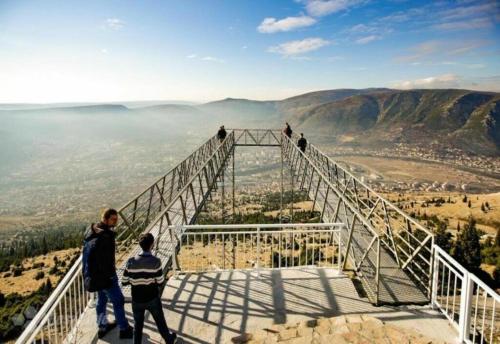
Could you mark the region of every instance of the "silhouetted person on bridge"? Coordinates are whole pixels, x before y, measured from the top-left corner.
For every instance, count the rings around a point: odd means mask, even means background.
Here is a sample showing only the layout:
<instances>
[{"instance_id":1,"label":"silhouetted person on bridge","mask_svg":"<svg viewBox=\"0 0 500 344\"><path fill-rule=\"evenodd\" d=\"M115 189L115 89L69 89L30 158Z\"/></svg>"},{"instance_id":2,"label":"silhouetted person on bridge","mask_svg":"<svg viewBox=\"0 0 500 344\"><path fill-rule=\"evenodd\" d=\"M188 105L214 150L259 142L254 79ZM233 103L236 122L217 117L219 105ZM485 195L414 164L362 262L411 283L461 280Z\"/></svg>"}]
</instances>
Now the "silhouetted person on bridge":
<instances>
[{"instance_id":1,"label":"silhouetted person on bridge","mask_svg":"<svg viewBox=\"0 0 500 344\"><path fill-rule=\"evenodd\" d=\"M217 134L217 136L221 144L223 142L227 135L227 133L224 127L224 125L222 125L219 130Z\"/></svg>"},{"instance_id":2,"label":"silhouetted person on bridge","mask_svg":"<svg viewBox=\"0 0 500 344\"><path fill-rule=\"evenodd\" d=\"M120 330L119 335L120 339L132 338L133 334L133 330L126 319L124 307L124 297L119 285L116 272L115 257L115 249L116 245L115 240L116 233L114 229L118 221L118 212L114 209L107 209L102 213L101 220L98 224L91 224L86 230L85 235L82 259L84 282L85 289L90 292L97 292L98 295L96 307L98 331L98 337L102 338L118 324ZM116 322L108 322L106 312L108 299L112 302Z\"/></svg>"},{"instance_id":3,"label":"silhouetted person on bridge","mask_svg":"<svg viewBox=\"0 0 500 344\"><path fill-rule=\"evenodd\" d=\"M283 131L286 136L290 138L291 138L293 130L292 132L292 130L288 122L287 121L285 129Z\"/></svg>"},{"instance_id":4,"label":"silhouetted person on bridge","mask_svg":"<svg viewBox=\"0 0 500 344\"><path fill-rule=\"evenodd\" d=\"M132 306L134 321L134 344L138 344L142 343L142 337L145 315L146 309L151 313L161 335L167 344L174 343L177 336L175 333L170 333L164 316L159 291L159 287L164 283L164 275L160 259L150 253L154 243L154 236L150 233L140 235L139 244L142 250L137 256L130 258L127 262L122 281L123 285L131 284L132 292Z\"/></svg>"},{"instance_id":5,"label":"silhouetted person on bridge","mask_svg":"<svg viewBox=\"0 0 500 344\"><path fill-rule=\"evenodd\" d=\"M304 154L307 146L307 141L304 137L304 135L305 134L301 133L301 136L297 143L298 146Z\"/></svg>"}]
</instances>

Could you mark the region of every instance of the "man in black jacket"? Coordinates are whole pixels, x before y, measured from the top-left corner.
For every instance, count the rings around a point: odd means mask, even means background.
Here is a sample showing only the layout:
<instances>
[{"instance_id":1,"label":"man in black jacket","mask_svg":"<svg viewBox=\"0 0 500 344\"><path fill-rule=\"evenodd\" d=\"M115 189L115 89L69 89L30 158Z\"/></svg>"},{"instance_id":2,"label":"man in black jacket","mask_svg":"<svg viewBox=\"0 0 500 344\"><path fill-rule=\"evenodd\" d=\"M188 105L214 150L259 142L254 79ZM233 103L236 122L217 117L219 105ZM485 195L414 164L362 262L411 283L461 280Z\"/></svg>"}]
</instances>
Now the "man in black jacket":
<instances>
[{"instance_id":1,"label":"man in black jacket","mask_svg":"<svg viewBox=\"0 0 500 344\"><path fill-rule=\"evenodd\" d=\"M222 125L219 130L217 134L217 136L221 144L223 142L227 135L227 133L224 127L224 125Z\"/></svg>"},{"instance_id":2,"label":"man in black jacket","mask_svg":"<svg viewBox=\"0 0 500 344\"><path fill-rule=\"evenodd\" d=\"M285 135L289 138L291 138L293 130L292 132L292 130L288 122L287 122L284 130L283 131Z\"/></svg>"},{"instance_id":3,"label":"man in black jacket","mask_svg":"<svg viewBox=\"0 0 500 344\"><path fill-rule=\"evenodd\" d=\"M142 341L142 336L145 314L146 309L151 313L161 335L167 344L173 344L177 337L175 333L170 333L164 316L159 291L159 287L164 283L164 275L160 259L153 255L151 251L154 241L153 234L147 233L141 235L139 239L139 244L142 248L142 252L136 256L131 258L127 262L126 267L122 279L122 285L130 284L132 289L132 307L134 319L134 344L140 344Z\"/></svg>"},{"instance_id":4,"label":"man in black jacket","mask_svg":"<svg viewBox=\"0 0 500 344\"><path fill-rule=\"evenodd\" d=\"M133 330L126 319L124 307L124 297L119 285L116 272L115 259L115 239L116 233L114 229L118 220L118 212L114 209L107 209L103 212L100 224L91 224L86 230L82 257L84 284L87 291L98 293L96 308L98 331L98 337L101 338L117 325L115 322L109 323L106 314L107 303L109 299L113 306L114 314L120 330L119 336L121 339L132 338L133 334Z\"/></svg>"},{"instance_id":5,"label":"man in black jacket","mask_svg":"<svg viewBox=\"0 0 500 344\"><path fill-rule=\"evenodd\" d=\"M298 146L304 154L307 146L307 141L304 137L304 135L305 134L301 133L301 136L297 143Z\"/></svg>"}]
</instances>

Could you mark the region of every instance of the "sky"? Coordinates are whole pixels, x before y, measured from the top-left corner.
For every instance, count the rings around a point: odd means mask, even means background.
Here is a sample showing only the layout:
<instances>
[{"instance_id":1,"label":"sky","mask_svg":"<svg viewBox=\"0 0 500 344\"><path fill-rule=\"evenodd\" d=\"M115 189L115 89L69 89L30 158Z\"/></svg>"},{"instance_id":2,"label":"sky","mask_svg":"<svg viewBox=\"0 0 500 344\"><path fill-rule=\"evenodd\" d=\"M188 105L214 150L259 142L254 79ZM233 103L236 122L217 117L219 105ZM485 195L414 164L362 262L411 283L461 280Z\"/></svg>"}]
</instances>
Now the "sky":
<instances>
[{"instance_id":1,"label":"sky","mask_svg":"<svg viewBox=\"0 0 500 344\"><path fill-rule=\"evenodd\" d=\"M390 0L208 0L150 1L124 0L92 1L0 0L0 103L103 102L109 101L176 100L203 102L231 97L264 100L275 100L321 89L384 87L404 89L419 88L459 88L500 91L500 6L498 1L452 0L420 1Z\"/></svg>"}]
</instances>

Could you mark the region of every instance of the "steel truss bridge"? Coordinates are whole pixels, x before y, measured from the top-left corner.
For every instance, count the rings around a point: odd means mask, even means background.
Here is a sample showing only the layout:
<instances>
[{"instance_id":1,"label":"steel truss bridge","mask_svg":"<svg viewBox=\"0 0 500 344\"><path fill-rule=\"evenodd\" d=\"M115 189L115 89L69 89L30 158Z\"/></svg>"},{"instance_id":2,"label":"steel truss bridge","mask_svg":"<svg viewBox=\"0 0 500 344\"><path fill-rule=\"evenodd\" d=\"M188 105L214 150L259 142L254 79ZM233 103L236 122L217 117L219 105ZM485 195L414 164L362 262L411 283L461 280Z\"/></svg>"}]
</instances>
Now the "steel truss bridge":
<instances>
[{"instance_id":1,"label":"steel truss bridge","mask_svg":"<svg viewBox=\"0 0 500 344\"><path fill-rule=\"evenodd\" d=\"M433 234L419 223L357 178L310 143L304 153L296 145L298 137L288 137L279 130L269 129L231 129L222 143L214 135L183 161L119 209L120 223L117 228L117 261L119 276L127 258L138 253L137 237L143 232L151 232L156 238L155 254L161 258L165 272L171 269L179 269L177 257L183 235L187 237L198 217L216 192L219 198L222 222L228 221L235 212L235 150L239 147L275 147L281 151L281 218L293 223L293 205L288 217L282 216L285 182L293 190L306 192L312 202L312 208L320 213L320 222L337 225L333 245L338 248L337 264L340 270L352 270L360 280L369 300L376 305L431 304L441 310L459 330L461 340L469 342L472 331L473 290L484 290L485 299L493 300L493 313L484 314L482 331L491 330L492 339L495 320L495 307L500 297L478 280L469 278L467 272L441 250L435 248ZM83 315L94 296L84 291L80 257L68 272L16 343L68 343ZM493 323L493 327L484 327L485 317ZM450 295L453 296L453 307L448 307Z\"/></svg>"}]
</instances>

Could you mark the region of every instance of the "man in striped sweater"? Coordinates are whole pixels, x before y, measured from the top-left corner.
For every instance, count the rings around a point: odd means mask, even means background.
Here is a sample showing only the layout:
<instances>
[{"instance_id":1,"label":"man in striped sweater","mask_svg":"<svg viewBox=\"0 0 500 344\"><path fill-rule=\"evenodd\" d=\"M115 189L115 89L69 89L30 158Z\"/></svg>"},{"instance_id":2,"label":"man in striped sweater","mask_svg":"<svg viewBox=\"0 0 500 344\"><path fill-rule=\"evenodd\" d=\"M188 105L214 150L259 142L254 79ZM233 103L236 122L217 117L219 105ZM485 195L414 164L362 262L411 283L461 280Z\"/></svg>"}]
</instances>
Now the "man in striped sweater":
<instances>
[{"instance_id":1,"label":"man in striped sweater","mask_svg":"<svg viewBox=\"0 0 500 344\"><path fill-rule=\"evenodd\" d=\"M158 330L166 342L168 344L174 343L177 337L175 333L170 333L163 313L160 295L160 286L164 281L164 277L160 259L152 255L151 251L154 241L153 234L147 233L141 235L139 239L139 244L142 248L142 252L136 256L128 259L122 280L123 285L131 284L132 298L132 307L134 320L135 324L134 329L134 344L141 344L142 336L146 309L150 312L157 326Z\"/></svg>"}]
</instances>

